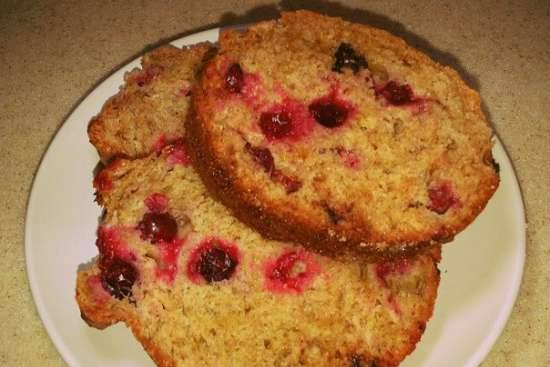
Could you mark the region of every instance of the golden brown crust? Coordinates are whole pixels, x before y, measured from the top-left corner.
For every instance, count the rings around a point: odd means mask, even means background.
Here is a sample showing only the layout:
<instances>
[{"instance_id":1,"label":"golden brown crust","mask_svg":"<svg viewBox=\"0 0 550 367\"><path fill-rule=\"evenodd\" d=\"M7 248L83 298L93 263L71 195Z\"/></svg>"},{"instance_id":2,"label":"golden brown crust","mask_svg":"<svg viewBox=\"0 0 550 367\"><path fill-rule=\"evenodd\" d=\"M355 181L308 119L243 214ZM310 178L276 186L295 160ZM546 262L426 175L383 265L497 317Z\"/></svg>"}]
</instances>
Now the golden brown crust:
<instances>
[{"instance_id":1,"label":"golden brown crust","mask_svg":"<svg viewBox=\"0 0 550 367\"><path fill-rule=\"evenodd\" d=\"M372 217L386 214L375 212L350 216L347 224L335 225L291 199L285 200L274 199L244 172L242 158L236 156L237 148L226 141L225 135L215 132L220 122L216 120L216 109L220 109L218 100L224 101L222 76L220 72L221 65L237 57L242 53L248 39L253 39L264 30L278 27L276 22L265 22L251 28L250 37L231 31L221 34L219 55L207 64L198 84L194 87L193 117L186 121L186 137L195 166L209 190L215 197L230 208L237 217L269 238L304 243L319 252L327 254L354 253L370 256L392 256L415 252L429 244L449 241L469 224L483 209L498 186L499 176L493 171L477 174L468 173L469 167L463 169L468 178L476 176L476 187L467 192L467 202L452 219L433 220L431 224L417 230L398 226L389 231L380 229L371 223ZM403 41L383 31L364 26L354 25L308 12L283 14L281 22L304 24L303 28L318 29L349 27L353 31L362 32L383 40L387 47L397 49L409 63L425 64L442 74L457 88L456 92L464 108L466 119L478 128L485 129L486 120L480 108L479 95L464 84L456 72L431 61L428 57L406 45ZM468 136L472 147L491 147L486 135L478 137L473 133ZM444 175L444 163L433 162L433 170ZM233 127L227 126L223 134L230 134ZM327 195L326 202L332 201ZM260 43L253 47L261 47ZM478 157L485 153L479 152Z\"/></svg>"},{"instance_id":2,"label":"golden brown crust","mask_svg":"<svg viewBox=\"0 0 550 367\"><path fill-rule=\"evenodd\" d=\"M135 69L125 75L125 83L117 94L111 97L104 105L100 113L91 120L88 126L88 134L90 141L96 148L102 161L106 162L115 157L135 158L144 156L163 145L183 136L183 122L186 117L190 98L190 90L195 81L195 77L204 59L208 58L212 49L211 44L204 43L181 49L169 45L160 47L143 55L141 69Z\"/></svg>"},{"instance_id":3,"label":"golden brown crust","mask_svg":"<svg viewBox=\"0 0 550 367\"><path fill-rule=\"evenodd\" d=\"M99 276L99 270L95 264L91 269L78 272L76 283L76 300L81 312L82 319L90 326L99 329L103 329L119 322L123 322L129 327L136 338L159 367L173 367L176 365L174 360L163 351L151 338L147 337L144 331L144 325L140 324L135 314L136 312L135 305L131 305L127 300L118 301L106 294L97 295L97 293L102 291L91 285L95 277Z\"/></svg>"}]
</instances>

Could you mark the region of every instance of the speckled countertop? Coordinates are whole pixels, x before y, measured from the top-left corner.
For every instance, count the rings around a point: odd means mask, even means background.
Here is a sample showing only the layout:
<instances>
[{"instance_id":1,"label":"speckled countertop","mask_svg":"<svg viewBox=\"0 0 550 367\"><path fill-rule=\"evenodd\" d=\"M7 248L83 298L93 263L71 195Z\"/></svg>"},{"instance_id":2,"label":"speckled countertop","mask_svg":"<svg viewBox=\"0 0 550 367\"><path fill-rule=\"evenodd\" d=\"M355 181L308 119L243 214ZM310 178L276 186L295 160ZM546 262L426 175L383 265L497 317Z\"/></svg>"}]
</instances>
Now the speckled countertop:
<instances>
[{"instance_id":1,"label":"speckled countertop","mask_svg":"<svg viewBox=\"0 0 550 367\"><path fill-rule=\"evenodd\" d=\"M0 167L1 228L0 233L0 366L65 366L64 362L52 344L37 314L30 292L25 270L24 243L25 210L34 175L49 142L68 114L95 85L119 66L142 52L146 46L220 24L245 23L275 16L278 7L269 2L241 0L161 1L29 1L5 0L0 2ZM480 90L487 113L515 166L523 192L528 217L528 239L526 267L520 294L505 330L482 366L550 366L550 196L550 4L547 0L533 1L382 1L316 2L283 0L278 6L289 8L305 7L375 25L395 33L441 62L457 68L470 85Z\"/></svg>"}]
</instances>

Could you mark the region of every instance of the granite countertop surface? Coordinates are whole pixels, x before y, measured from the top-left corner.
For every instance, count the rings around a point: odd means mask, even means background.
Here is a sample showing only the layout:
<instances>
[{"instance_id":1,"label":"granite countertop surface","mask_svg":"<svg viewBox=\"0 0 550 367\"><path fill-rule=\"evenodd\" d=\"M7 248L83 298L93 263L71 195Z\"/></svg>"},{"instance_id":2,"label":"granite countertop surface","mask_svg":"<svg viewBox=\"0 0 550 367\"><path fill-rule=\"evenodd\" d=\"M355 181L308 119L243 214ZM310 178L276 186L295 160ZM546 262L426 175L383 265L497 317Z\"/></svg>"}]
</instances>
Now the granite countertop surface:
<instances>
[{"instance_id":1,"label":"granite countertop surface","mask_svg":"<svg viewBox=\"0 0 550 367\"><path fill-rule=\"evenodd\" d=\"M522 189L528 221L526 266L519 295L507 325L482 366L550 366L550 265L550 76L550 4L547 0L505 1L490 0L440 1L290 1L274 2L245 0L157 1L29 1L5 0L0 3L0 63L2 70L0 81L0 191L1 204L0 256L0 366L66 366L50 340L34 306L25 270L24 237L26 206L34 176L49 142L70 112L99 81L152 45L216 25L247 23L276 16L279 8L309 8L378 26L399 35L440 62L457 68L468 83L480 91L486 112L513 162Z\"/></svg>"}]
</instances>

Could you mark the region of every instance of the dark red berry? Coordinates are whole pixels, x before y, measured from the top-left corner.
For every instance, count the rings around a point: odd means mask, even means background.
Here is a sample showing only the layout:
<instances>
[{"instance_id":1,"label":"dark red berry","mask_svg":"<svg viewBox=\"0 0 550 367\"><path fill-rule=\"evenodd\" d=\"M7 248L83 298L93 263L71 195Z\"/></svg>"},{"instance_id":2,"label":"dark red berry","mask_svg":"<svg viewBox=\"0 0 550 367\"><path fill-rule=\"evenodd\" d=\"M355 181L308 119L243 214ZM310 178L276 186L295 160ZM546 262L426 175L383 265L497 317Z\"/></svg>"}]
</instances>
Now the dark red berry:
<instances>
[{"instance_id":1,"label":"dark red berry","mask_svg":"<svg viewBox=\"0 0 550 367\"><path fill-rule=\"evenodd\" d=\"M192 250L188 258L187 267L187 276L193 283L200 284L206 282L208 283L221 281L230 279L234 274L238 265L240 256L239 251L236 245L229 243L217 238L211 238L205 240L198 246Z\"/></svg>"},{"instance_id":2,"label":"dark red berry","mask_svg":"<svg viewBox=\"0 0 550 367\"><path fill-rule=\"evenodd\" d=\"M429 209L439 214L444 214L451 206L455 205L458 201L454 194L450 182L444 181L437 184L433 185L428 188L428 194L430 201L428 205Z\"/></svg>"},{"instance_id":3,"label":"dark red berry","mask_svg":"<svg viewBox=\"0 0 550 367\"><path fill-rule=\"evenodd\" d=\"M138 273L134 266L127 262L118 258L111 259L107 259L101 266L101 279L103 287L106 290L112 295L118 299L122 299L125 297L131 297L132 293L132 287L136 280Z\"/></svg>"},{"instance_id":4,"label":"dark red berry","mask_svg":"<svg viewBox=\"0 0 550 367\"><path fill-rule=\"evenodd\" d=\"M253 147L250 143L246 143L245 146L246 151L250 154L255 162L259 164L263 167L265 172L271 174L274 168L274 159L269 149L260 147Z\"/></svg>"},{"instance_id":5,"label":"dark red berry","mask_svg":"<svg viewBox=\"0 0 550 367\"><path fill-rule=\"evenodd\" d=\"M171 241L176 237L178 228L177 223L173 217L168 213L161 213L149 212L144 214L143 218L139 223L137 228L140 230L142 239L150 241L152 243L157 243L162 241L167 242Z\"/></svg>"},{"instance_id":6,"label":"dark red berry","mask_svg":"<svg viewBox=\"0 0 550 367\"><path fill-rule=\"evenodd\" d=\"M197 272L208 282L216 282L228 279L231 277L235 270L237 263L236 259L233 259L229 253L221 248L216 247L212 247L201 253L200 258L197 264Z\"/></svg>"},{"instance_id":7,"label":"dark red berry","mask_svg":"<svg viewBox=\"0 0 550 367\"><path fill-rule=\"evenodd\" d=\"M271 175L273 181L280 183L284 187L287 194L289 194L298 191L302 186L302 182L298 178L290 176L283 174L280 170L274 169Z\"/></svg>"},{"instance_id":8,"label":"dark red berry","mask_svg":"<svg viewBox=\"0 0 550 367\"><path fill-rule=\"evenodd\" d=\"M244 75L242 69L239 64L235 63L230 66L225 75L224 80L226 89L233 93L240 93L244 84Z\"/></svg>"},{"instance_id":9,"label":"dark red berry","mask_svg":"<svg viewBox=\"0 0 550 367\"><path fill-rule=\"evenodd\" d=\"M377 95L381 95L391 104L397 106L405 105L414 101L413 92L411 88L408 84L399 85L396 81L391 81L387 83L381 90L377 91Z\"/></svg>"},{"instance_id":10,"label":"dark red berry","mask_svg":"<svg viewBox=\"0 0 550 367\"><path fill-rule=\"evenodd\" d=\"M260 126L263 133L270 140L283 138L287 136L291 133L293 127L291 118L289 114L283 110L279 112L265 112L261 114L260 121Z\"/></svg>"},{"instance_id":11,"label":"dark red berry","mask_svg":"<svg viewBox=\"0 0 550 367\"><path fill-rule=\"evenodd\" d=\"M354 74L364 68L368 68L368 64L366 60L363 56L353 49L351 45L347 43L341 43L336 51L334 55L335 60L331 70L341 73L343 68L348 68L352 70Z\"/></svg>"},{"instance_id":12,"label":"dark red berry","mask_svg":"<svg viewBox=\"0 0 550 367\"><path fill-rule=\"evenodd\" d=\"M338 101L327 98L322 98L310 104L309 109L310 112L317 122L324 126L328 128L335 128L340 126L345 123L348 116L348 108Z\"/></svg>"}]
</instances>

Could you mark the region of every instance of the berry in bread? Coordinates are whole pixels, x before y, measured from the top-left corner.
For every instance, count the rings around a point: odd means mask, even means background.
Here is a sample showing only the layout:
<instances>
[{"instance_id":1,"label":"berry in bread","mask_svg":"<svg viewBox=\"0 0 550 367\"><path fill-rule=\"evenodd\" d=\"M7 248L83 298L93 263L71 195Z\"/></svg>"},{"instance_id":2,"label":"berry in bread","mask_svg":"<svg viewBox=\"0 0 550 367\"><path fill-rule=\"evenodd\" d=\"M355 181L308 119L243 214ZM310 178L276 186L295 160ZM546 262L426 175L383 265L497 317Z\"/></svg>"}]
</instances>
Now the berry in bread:
<instances>
[{"instance_id":1,"label":"berry in bread","mask_svg":"<svg viewBox=\"0 0 550 367\"><path fill-rule=\"evenodd\" d=\"M266 240L233 217L228 209L210 197L198 176L185 159L185 148L178 142L148 157L133 160L117 159L100 172L95 181L98 202L106 209L98 230L99 257L78 272L76 297L83 317L92 327L103 328L118 322L126 323L158 366L375 366L380 367L397 366L415 348L432 313L439 280L438 264L441 247L436 246L412 257L368 264L360 259L337 260L316 254L298 246Z\"/></svg>"},{"instance_id":2,"label":"berry in bread","mask_svg":"<svg viewBox=\"0 0 550 367\"><path fill-rule=\"evenodd\" d=\"M221 33L219 53L207 63L193 93L194 118L187 120L186 135L191 157L203 181L216 198L229 207L238 218L271 239L298 242L326 254L362 253L391 256L414 251L427 244L450 240L480 213L498 186L499 177L492 155L491 129L480 108L480 96L465 84L454 70L440 65L385 31L305 11L283 14L281 19L255 24L243 32L229 30Z\"/></svg>"}]
</instances>

